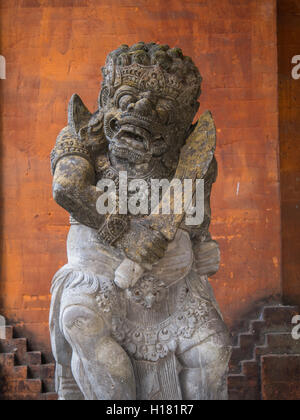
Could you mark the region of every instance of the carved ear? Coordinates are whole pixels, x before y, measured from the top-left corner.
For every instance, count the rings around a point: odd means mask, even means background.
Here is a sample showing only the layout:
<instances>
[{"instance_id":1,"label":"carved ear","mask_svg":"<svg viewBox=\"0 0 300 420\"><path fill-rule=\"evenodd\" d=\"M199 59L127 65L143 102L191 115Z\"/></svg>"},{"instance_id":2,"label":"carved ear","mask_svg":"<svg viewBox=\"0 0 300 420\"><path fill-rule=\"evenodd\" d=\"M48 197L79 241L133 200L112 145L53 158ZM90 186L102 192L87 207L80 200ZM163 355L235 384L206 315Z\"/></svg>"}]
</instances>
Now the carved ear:
<instances>
[{"instance_id":1,"label":"carved ear","mask_svg":"<svg viewBox=\"0 0 300 420\"><path fill-rule=\"evenodd\" d=\"M74 94L71 99L69 103L68 114L68 123L71 129L75 135L78 135L80 131L83 127L87 126L90 119L91 119L92 115L88 109L86 107L79 96L76 94Z\"/></svg>"}]
</instances>

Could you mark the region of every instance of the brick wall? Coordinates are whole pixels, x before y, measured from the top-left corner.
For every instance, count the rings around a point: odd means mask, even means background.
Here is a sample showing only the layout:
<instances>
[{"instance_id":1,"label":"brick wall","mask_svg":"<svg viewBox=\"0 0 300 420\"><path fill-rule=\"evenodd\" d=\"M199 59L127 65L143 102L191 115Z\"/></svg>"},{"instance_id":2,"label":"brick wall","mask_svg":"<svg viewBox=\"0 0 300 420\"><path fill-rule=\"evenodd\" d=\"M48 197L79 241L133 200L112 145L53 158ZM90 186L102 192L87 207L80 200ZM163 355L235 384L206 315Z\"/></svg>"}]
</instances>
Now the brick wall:
<instances>
[{"instance_id":1,"label":"brick wall","mask_svg":"<svg viewBox=\"0 0 300 420\"><path fill-rule=\"evenodd\" d=\"M218 129L218 144L219 178L213 192L213 235L220 243L222 254L221 270L211 281L227 321L232 327L259 301L277 298L281 291L280 274L280 231L278 167L276 12L275 0L139 0L58 0L0 0L1 52L7 59L7 81L1 81L1 176L2 182L1 201L1 226L3 242L1 255L0 310L16 327L16 331L29 338L30 345L49 354L48 322L49 294L51 278L57 269L66 262L65 240L68 228L68 216L52 201L49 155L58 132L66 123L67 103L72 93L77 92L91 109L95 110L100 80L100 69L108 52L123 43L134 43L140 40L155 41L181 46L185 54L192 56L199 67L204 78L201 111L212 109Z\"/></svg>"}]
</instances>

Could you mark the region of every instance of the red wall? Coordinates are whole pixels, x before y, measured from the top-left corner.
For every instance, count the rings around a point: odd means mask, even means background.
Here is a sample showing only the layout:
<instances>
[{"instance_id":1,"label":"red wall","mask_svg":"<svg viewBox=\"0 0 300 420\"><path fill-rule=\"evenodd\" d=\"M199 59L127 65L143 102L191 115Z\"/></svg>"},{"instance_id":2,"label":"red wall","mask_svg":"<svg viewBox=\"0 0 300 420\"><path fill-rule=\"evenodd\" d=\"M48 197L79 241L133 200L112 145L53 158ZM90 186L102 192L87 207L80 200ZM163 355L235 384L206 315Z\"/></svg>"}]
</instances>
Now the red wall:
<instances>
[{"instance_id":1,"label":"red wall","mask_svg":"<svg viewBox=\"0 0 300 420\"><path fill-rule=\"evenodd\" d=\"M49 155L57 134L66 123L67 102L73 93L77 92L91 109L95 110L100 80L100 69L108 52L124 43L132 44L138 41L155 41L181 47L186 55L192 56L204 77L201 111L212 109L218 129L218 143L219 179L213 191L213 235L220 243L222 254L221 270L211 281L227 321L232 326L260 300L277 296L281 293L280 270L280 229L278 163L277 91L276 16L275 0L100 0L0 0L1 52L7 58L7 81L1 81L2 119L2 137L1 169L2 185L1 203L3 244L2 257L2 273L0 282L1 312L17 325L20 333L28 335L34 348L48 350L48 311L50 299L49 292L52 274L66 262L65 242L68 229L68 215L52 201Z\"/></svg>"}]
</instances>

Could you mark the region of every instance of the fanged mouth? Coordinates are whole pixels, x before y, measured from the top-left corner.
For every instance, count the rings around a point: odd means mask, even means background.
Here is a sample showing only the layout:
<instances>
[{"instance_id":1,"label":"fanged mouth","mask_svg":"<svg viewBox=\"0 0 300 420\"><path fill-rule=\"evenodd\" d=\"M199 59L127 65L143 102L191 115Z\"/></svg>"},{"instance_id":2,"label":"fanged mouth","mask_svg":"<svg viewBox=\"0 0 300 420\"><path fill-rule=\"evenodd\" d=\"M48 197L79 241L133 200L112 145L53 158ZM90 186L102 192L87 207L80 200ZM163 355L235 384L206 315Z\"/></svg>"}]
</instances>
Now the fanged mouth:
<instances>
[{"instance_id":1,"label":"fanged mouth","mask_svg":"<svg viewBox=\"0 0 300 420\"><path fill-rule=\"evenodd\" d=\"M133 163L142 162L145 160L145 154L140 151L134 150L134 149L123 146L119 146L115 143L110 145L110 149L113 154L117 157L121 159L127 160L130 162L135 162Z\"/></svg>"},{"instance_id":2,"label":"fanged mouth","mask_svg":"<svg viewBox=\"0 0 300 420\"><path fill-rule=\"evenodd\" d=\"M155 126L155 131L149 124L145 125L145 122L142 121L135 116L126 116L119 119L113 117L107 124L111 131L110 150L116 157L134 162L144 162L148 161L153 157L158 157L164 154L167 149L167 145L161 132L157 126ZM154 133L156 130L157 134Z\"/></svg>"},{"instance_id":3,"label":"fanged mouth","mask_svg":"<svg viewBox=\"0 0 300 420\"><path fill-rule=\"evenodd\" d=\"M114 143L119 147L128 147L133 150L141 152L149 152L150 146L151 135L148 131L143 128L129 124L125 124L121 126L118 132L114 137Z\"/></svg>"}]
</instances>

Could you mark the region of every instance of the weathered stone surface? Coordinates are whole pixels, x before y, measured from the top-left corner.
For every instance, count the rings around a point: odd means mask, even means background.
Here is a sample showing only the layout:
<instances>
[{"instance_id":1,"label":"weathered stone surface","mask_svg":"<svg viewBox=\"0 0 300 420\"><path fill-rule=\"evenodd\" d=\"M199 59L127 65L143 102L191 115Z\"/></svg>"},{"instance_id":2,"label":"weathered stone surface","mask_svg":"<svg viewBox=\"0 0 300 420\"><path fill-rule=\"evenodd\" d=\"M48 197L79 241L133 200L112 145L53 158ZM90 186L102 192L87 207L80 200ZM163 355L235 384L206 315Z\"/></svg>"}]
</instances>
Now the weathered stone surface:
<instances>
[{"instance_id":1,"label":"weathered stone surface","mask_svg":"<svg viewBox=\"0 0 300 420\"><path fill-rule=\"evenodd\" d=\"M222 318L207 277L218 270L219 254L217 243L212 241L209 233L210 215L210 192L216 177L217 165L214 157L216 132L211 113L205 112L196 125L191 125L199 106L201 76L190 58L184 57L180 49L152 43L146 44L141 42L130 47L123 45L108 55L103 72L104 78L99 98L99 108L92 116L77 95L73 95L69 108L69 124L60 133L51 155L54 199L71 214L71 226L68 238L68 262L53 278L50 322L52 346L57 366L57 390L60 399L112 400L117 399L227 399L227 372L231 349L228 332ZM150 210L148 193L153 198L154 192L148 189L154 179L170 181L203 180L204 217L192 225L185 219L185 213L179 214L173 210L181 195L177 189L171 197L171 214L156 213ZM115 209L103 214L99 209L99 200L107 201L115 199ZM129 212L127 207L138 191L139 206L137 212ZM108 180L119 188L108 195L104 187L98 183ZM133 180L144 183L144 189L130 190L130 184ZM156 209L163 209L166 189L155 205ZM125 181L126 197L121 189Z\"/></svg>"}]
</instances>

